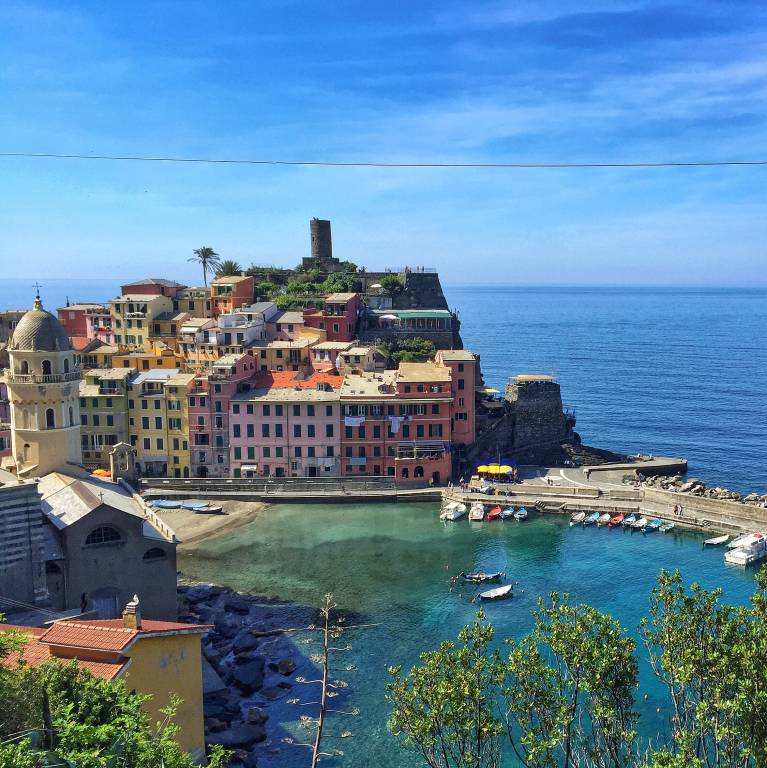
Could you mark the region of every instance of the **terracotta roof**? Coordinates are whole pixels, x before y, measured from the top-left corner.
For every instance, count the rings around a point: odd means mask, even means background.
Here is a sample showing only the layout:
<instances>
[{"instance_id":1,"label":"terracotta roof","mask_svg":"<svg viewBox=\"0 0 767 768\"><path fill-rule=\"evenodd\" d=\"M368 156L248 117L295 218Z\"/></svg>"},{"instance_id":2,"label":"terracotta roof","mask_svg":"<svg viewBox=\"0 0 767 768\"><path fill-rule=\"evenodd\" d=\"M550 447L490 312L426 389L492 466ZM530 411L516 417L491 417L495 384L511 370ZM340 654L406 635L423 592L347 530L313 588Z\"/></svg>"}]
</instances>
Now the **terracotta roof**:
<instances>
[{"instance_id":1,"label":"terracotta roof","mask_svg":"<svg viewBox=\"0 0 767 768\"><path fill-rule=\"evenodd\" d=\"M71 345L74 350L79 352L84 350L88 346L92 340L85 336L71 336L70 341Z\"/></svg>"}]
</instances>

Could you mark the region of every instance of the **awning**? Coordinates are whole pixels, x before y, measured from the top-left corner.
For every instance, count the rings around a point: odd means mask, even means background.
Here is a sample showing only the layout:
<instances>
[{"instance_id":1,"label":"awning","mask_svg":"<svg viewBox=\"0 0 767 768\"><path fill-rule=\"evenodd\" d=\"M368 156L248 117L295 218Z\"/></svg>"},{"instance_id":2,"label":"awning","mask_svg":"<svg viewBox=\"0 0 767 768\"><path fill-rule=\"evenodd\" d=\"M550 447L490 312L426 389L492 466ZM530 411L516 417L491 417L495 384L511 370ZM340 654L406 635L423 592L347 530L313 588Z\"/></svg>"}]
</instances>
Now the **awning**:
<instances>
[{"instance_id":1,"label":"awning","mask_svg":"<svg viewBox=\"0 0 767 768\"><path fill-rule=\"evenodd\" d=\"M391 314L384 314L379 317L379 320L383 320L396 321L400 319L399 316Z\"/></svg>"},{"instance_id":2,"label":"awning","mask_svg":"<svg viewBox=\"0 0 767 768\"><path fill-rule=\"evenodd\" d=\"M412 311L403 311L399 313L399 318L404 319L446 319L451 317L451 313L447 310L421 311L416 310Z\"/></svg>"},{"instance_id":3,"label":"awning","mask_svg":"<svg viewBox=\"0 0 767 768\"><path fill-rule=\"evenodd\" d=\"M258 466L256 465L243 465L239 468L244 472L254 472L258 471Z\"/></svg>"},{"instance_id":4,"label":"awning","mask_svg":"<svg viewBox=\"0 0 767 768\"><path fill-rule=\"evenodd\" d=\"M377 283L376 283L369 286L369 289L380 289L384 287L381 284Z\"/></svg>"}]
</instances>

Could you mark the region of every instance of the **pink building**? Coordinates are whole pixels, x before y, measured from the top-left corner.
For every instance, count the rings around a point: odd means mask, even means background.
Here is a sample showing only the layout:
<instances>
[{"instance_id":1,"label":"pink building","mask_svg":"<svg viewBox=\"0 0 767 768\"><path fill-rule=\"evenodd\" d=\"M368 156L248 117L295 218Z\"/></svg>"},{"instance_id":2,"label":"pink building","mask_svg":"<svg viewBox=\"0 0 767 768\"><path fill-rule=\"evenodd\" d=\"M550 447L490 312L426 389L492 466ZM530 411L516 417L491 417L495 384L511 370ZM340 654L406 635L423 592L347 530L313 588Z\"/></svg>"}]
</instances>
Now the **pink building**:
<instances>
[{"instance_id":1,"label":"pink building","mask_svg":"<svg viewBox=\"0 0 767 768\"><path fill-rule=\"evenodd\" d=\"M292 371L259 373L250 390L239 392L231 398L229 430L230 442L230 464L232 477L334 477L340 474L340 401L338 392L342 383L342 377L318 372L308 376Z\"/></svg>"},{"instance_id":2,"label":"pink building","mask_svg":"<svg viewBox=\"0 0 767 768\"><path fill-rule=\"evenodd\" d=\"M453 397L451 420L451 440L453 444L463 446L472 444L475 440L476 427L475 422L475 390L477 383L478 360L474 354L466 350L439 350L435 356L437 363L445 366L451 370L451 390Z\"/></svg>"},{"instance_id":3,"label":"pink building","mask_svg":"<svg viewBox=\"0 0 767 768\"><path fill-rule=\"evenodd\" d=\"M325 331L327 341L353 341L356 337L357 325L362 306L360 296L355 293L334 293L326 296L322 310L306 308L303 313L305 326Z\"/></svg>"},{"instance_id":4,"label":"pink building","mask_svg":"<svg viewBox=\"0 0 767 768\"><path fill-rule=\"evenodd\" d=\"M159 278L148 278L121 286L121 295L126 296L142 295L153 296L160 295L169 297L175 299L178 293L183 290L186 286L171 280Z\"/></svg>"},{"instance_id":5,"label":"pink building","mask_svg":"<svg viewBox=\"0 0 767 768\"><path fill-rule=\"evenodd\" d=\"M210 373L197 377L193 387L188 396L189 406L190 462L192 475L196 477L230 477L229 427L230 401L256 372L256 360L249 354L221 356L211 367Z\"/></svg>"},{"instance_id":6,"label":"pink building","mask_svg":"<svg viewBox=\"0 0 767 768\"><path fill-rule=\"evenodd\" d=\"M57 315L67 334L71 338L80 338L89 340L96 339L108 343L113 342L112 321L109 307L95 303L80 303L76 304L70 304L57 310Z\"/></svg>"}]
</instances>

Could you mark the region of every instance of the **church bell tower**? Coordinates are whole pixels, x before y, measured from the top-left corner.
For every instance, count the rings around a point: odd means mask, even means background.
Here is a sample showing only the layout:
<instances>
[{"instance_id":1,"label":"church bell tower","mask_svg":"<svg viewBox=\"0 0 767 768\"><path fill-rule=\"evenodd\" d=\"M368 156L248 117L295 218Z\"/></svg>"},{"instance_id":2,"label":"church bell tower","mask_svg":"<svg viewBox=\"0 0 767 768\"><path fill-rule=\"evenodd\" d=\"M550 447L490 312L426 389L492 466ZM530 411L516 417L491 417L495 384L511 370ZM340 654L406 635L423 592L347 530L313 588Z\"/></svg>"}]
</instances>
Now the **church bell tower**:
<instances>
[{"instance_id":1,"label":"church bell tower","mask_svg":"<svg viewBox=\"0 0 767 768\"><path fill-rule=\"evenodd\" d=\"M18 477L42 476L53 471L76 473L81 462L81 447L79 401L79 385L81 374L64 328L56 317L44 309L38 293L32 309L24 314L15 329L8 349L10 361L7 382L11 411L12 453Z\"/></svg>"}]
</instances>

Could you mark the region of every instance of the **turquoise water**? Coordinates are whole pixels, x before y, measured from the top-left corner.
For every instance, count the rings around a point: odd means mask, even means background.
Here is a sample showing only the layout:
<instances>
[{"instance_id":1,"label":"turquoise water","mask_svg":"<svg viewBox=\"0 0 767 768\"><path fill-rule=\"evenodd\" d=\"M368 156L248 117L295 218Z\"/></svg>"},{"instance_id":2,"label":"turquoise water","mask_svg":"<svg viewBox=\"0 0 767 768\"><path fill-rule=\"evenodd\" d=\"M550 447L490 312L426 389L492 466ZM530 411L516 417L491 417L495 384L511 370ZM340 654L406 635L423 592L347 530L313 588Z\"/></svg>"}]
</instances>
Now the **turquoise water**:
<instances>
[{"instance_id":1,"label":"turquoise water","mask_svg":"<svg viewBox=\"0 0 767 768\"><path fill-rule=\"evenodd\" d=\"M646 610L648 595L659 569L679 567L686 578L697 580L707 587L722 586L731 601L746 601L754 585L751 572L724 566L722 550L702 549L701 538L690 534L633 534L627 531L577 527L570 529L564 517L536 515L525 523L440 523L435 504L385 504L377 505L277 505L247 526L206 543L195 557L181 557L180 566L186 575L227 584L237 589L314 606L331 590L340 608L355 613L354 621L380 625L347 633L354 650L339 661L356 665L358 671L342 674L351 686L341 699L344 707L360 707L359 718L336 717L328 732L338 733L347 728L356 735L333 743L345 752L334 764L348 766L368 764L386 767L419 765L401 752L385 729L389 710L383 698L387 664L413 665L419 652L453 636L474 617L476 588L450 589L450 575L465 569L505 570L516 583L514 600L484 606L499 638L518 637L530 629L530 612L538 598L554 590L570 592L576 599L613 614L633 633ZM268 765L305 766L307 758L301 748L278 744L283 736L301 734L294 722L297 707L282 703L273 708L270 723L280 752L265 756ZM637 699L644 716L644 728L651 733L662 727L669 712L655 710L664 704L645 664Z\"/></svg>"}]
</instances>

